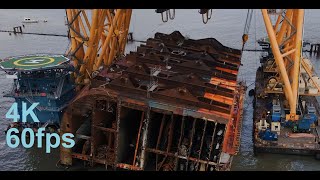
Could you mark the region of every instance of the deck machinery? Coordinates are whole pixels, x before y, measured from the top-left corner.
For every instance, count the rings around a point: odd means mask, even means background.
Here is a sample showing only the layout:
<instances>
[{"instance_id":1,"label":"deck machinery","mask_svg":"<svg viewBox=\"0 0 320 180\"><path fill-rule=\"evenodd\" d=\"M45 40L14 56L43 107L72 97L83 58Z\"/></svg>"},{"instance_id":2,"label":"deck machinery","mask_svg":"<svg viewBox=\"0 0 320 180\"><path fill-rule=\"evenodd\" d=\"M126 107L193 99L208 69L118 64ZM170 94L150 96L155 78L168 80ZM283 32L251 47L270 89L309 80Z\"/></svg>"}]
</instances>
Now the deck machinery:
<instances>
[{"instance_id":1,"label":"deck machinery","mask_svg":"<svg viewBox=\"0 0 320 180\"><path fill-rule=\"evenodd\" d=\"M65 165L74 165L80 159L92 165L101 163L110 169L181 171L202 171L229 170L232 162L232 158L239 151L243 102L245 91L244 83L237 82L237 76L240 63L241 51L226 47L213 38L195 40L186 38L177 31L170 34L156 33L154 38L149 38L146 43L139 46L136 52L132 52L117 60L94 77L90 85L85 86L73 102L68 107L63 117L61 128L62 133L70 132L76 134L76 146L72 149L61 148L61 163Z\"/></svg>"},{"instance_id":2,"label":"deck machinery","mask_svg":"<svg viewBox=\"0 0 320 180\"><path fill-rule=\"evenodd\" d=\"M316 98L319 94L317 86L313 82L308 75L310 72L314 81L320 86L319 78L314 73L314 69L310 60L306 59L301 60L308 66L307 70L302 66L299 83L299 101L297 107L297 114L299 115L299 119L295 121L290 121L286 120L286 114L290 112L288 103L283 94L282 84L279 81L276 76L277 72L275 63L271 51L261 57L261 64L256 73L256 82L254 104L254 119L253 134L254 148L255 152L265 152L304 155L315 155L318 160L320 157L320 143L319 145L320 128L319 124L320 118L320 111L319 104Z\"/></svg>"},{"instance_id":3,"label":"deck machinery","mask_svg":"<svg viewBox=\"0 0 320 180\"><path fill-rule=\"evenodd\" d=\"M262 14L268 36L268 40L263 43L259 41L261 46L269 51L266 55L261 58L261 64L256 73L256 81L254 105L254 121L253 130L254 152L266 152L296 154L304 154L315 155L318 159L320 155L319 132L319 105L315 96L320 96L320 79L316 76L312 64L308 59L304 58L302 53L303 41L304 9L286 9L274 10L270 15L269 10L263 9ZM272 16L276 16L273 23Z\"/></svg>"}]
</instances>

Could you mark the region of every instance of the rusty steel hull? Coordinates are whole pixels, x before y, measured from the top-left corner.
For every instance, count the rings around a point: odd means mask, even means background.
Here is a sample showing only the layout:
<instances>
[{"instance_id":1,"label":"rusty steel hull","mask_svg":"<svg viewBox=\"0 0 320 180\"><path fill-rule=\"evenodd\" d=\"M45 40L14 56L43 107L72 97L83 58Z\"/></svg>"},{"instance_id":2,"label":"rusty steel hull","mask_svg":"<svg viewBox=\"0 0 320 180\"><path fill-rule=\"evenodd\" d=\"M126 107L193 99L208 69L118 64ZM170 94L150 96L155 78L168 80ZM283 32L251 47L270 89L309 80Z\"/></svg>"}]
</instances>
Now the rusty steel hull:
<instances>
[{"instance_id":1,"label":"rusty steel hull","mask_svg":"<svg viewBox=\"0 0 320 180\"><path fill-rule=\"evenodd\" d=\"M239 146L245 84L237 82L237 76L240 63L240 50L225 47L213 38L196 40L186 39L177 31L170 34L156 33L154 38L149 38L146 44L138 47L136 52L131 52L124 57L118 59L115 63L99 72L93 79L90 85L84 87L67 109L64 114L61 126L61 133L70 132L76 134L76 146L72 149L61 148L60 158L62 164L73 165L76 160L83 160L91 165L98 164L104 164L107 169L152 170L170 171L175 170L198 170L202 171L229 170L232 162L232 157L238 153Z\"/></svg>"}]
</instances>

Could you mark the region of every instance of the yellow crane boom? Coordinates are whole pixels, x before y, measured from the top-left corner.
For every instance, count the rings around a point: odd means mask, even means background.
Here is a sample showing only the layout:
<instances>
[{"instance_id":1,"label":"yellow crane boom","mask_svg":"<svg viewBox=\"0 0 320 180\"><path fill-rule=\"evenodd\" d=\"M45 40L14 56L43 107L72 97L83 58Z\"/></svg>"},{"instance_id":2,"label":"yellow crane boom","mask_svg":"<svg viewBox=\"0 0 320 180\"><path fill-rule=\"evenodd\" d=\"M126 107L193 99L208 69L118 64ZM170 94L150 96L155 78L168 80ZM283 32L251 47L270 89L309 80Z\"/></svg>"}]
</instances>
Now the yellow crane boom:
<instances>
[{"instance_id":1,"label":"yellow crane boom","mask_svg":"<svg viewBox=\"0 0 320 180\"><path fill-rule=\"evenodd\" d=\"M106 66L110 65L112 61L124 53L131 17L132 9L100 9L86 10L66 9L71 41L70 53L76 69L74 75L76 83L81 85L89 82L91 77L92 73L99 69L100 66ZM285 118L288 120L298 120L298 116L296 112L298 97L298 87L299 83L300 67L302 56L302 41L303 29L304 9L291 9L281 10L278 14L277 21L273 25L267 9L261 9L262 14L276 64L278 69L279 79L283 84L283 89L285 96L289 103L290 109L290 114ZM91 14L91 20L89 20L88 14ZM203 13L208 13L211 11L207 10ZM165 9L163 12L170 11Z\"/></svg>"},{"instance_id":2,"label":"yellow crane boom","mask_svg":"<svg viewBox=\"0 0 320 180\"><path fill-rule=\"evenodd\" d=\"M125 47L132 11L131 9L98 9L88 10L66 9L67 15L71 45L69 55L71 55L76 71L74 74L75 82L80 85L88 83L93 72L99 69L100 66L107 66L116 58L124 53ZM89 20L89 15L91 16L91 20Z\"/></svg>"},{"instance_id":3,"label":"yellow crane boom","mask_svg":"<svg viewBox=\"0 0 320 180\"><path fill-rule=\"evenodd\" d=\"M275 25L272 25L271 20L268 14L267 9L262 9L262 14L267 32L269 37L270 43L276 64L277 64L278 72L280 74L280 78L284 85L283 89L285 96L289 103L290 109L290 114L285 118L288 120L298 120L299 117L296 113L297 104L298 96L298 90L300 70L301 61L302 57L302 41L303 29L304 9L292 9L282 10L278 15Z\"/></svg>"}]
</instances>

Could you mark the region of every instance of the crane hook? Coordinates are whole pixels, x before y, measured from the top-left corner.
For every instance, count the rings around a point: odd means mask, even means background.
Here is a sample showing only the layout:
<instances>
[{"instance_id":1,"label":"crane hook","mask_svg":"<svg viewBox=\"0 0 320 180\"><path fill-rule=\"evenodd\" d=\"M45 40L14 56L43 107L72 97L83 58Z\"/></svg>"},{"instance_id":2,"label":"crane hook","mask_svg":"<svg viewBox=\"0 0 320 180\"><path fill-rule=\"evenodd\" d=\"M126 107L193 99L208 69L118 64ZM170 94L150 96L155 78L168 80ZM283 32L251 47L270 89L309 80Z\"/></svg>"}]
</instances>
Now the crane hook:
<instances>
[{"instance_id":1,"label":"crane hook","mask_svg":"<svg viewBox=\"0 0 320 180\"><path fill-rule=\"evenodd\" d=\"M175 17L175 10L174 8L171 15L171 13L170 9L168 10L169 14L169 17L172 21Z\"/></svg>"},{"instance_id":2,"label":"crane hook","mask_svg":"<svg viewBox=\"0 0 320 180\"><path fill-rule=\"evenodd\" d=\"M242 39L242 51L243 51L245 43L246 43L249 37L248 38L248 34L243 34Z\"/></svg>"},{"instance_id":3,"label":"crane hook","mask_svg":"<svg viewBox=\"0 0 320 180\"><path fill-rule=\"evenodd\" d=\"M156 12L157 13L161 13L161 17L163 22L167 22L168 20L169 13L168 12L169 9L156 9L155 13ZM166 13L165 15L165 19L164 17L164 13L163 15L164 11Z\"/></svg>"},{"instance_id":4,"label":"crane hook","mask_svg":"<svg viewBox=\"0 0 320 180\"><path fill-rule=\"evenodd\" d=\"M163 22L167 22L168 20L168 11L165 11L166 15L165 14L166 19L164 19L164 15L163 14L165 13L161 13L161 17Z\"/></svg>"},{"instance_id":5,"label":"crane hook","mask_svg":"<svg viewBox=\"0 0 320 180\"><path fill-rule=\"evenodd\" d=\"M212 9L211 9L207 12L207 17L208 19L211 19L212 16ZM209 12L211 12L209 13ZM209 14L210 14L210 15Z\"/></svg>"},{"instance_id":6,"label":"crane hook","mask_svg":"<svg viewBox=\"0 0 320 180\"><path fill-rule=\"evenodd\" d=\"M204 24L207 24L208 20L211 19L212 15L212 9L208 10L210 9L200 9L199 13L202 14L202 19Z\"/></svg>"}]
</instances>

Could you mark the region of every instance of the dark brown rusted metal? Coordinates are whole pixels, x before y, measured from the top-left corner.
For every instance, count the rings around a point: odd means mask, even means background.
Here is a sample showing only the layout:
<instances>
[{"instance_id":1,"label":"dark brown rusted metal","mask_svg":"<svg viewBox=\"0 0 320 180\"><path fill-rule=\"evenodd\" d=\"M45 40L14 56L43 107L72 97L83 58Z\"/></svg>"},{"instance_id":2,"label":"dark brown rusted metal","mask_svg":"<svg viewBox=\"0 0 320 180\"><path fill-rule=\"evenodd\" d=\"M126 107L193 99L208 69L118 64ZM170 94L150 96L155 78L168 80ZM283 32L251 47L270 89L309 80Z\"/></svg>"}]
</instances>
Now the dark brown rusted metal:
<instances>
[{"instance_id":1,"label":"dark brown rusted metal","mask_svg":"<svg viewBox=\"0 0 320 180\"><path fill-rule=\"evenodd\" d=\"M202 134L201 143L199 151L198 160L200 160L202 149L204 141L204 139L206 131L207 124L207 120L205 118L205 122ZM199 163L197 161L197 167Z\"/></svg>"},{"instance_id":2,"label":"dark brown rusted metal","mask_svg":"<svg viewBox=\"0 0 320 180\"><path fill-rule=\"evenodd\" d=\"M217 163L204 161L205 160L198 160L197 158L189 157L182 156L176 155L172 153L154 149L147 148L146 151L154 153L168 156L175 157L186 160L195 162L200 161L198 162L210 165L217 165Z\"/></svg>"},{"instance_id":3,"label":"dark brown rusted metal","mask_svg":"<svg viewBox=\"0 0 320 180\"><path fill-rule=\"evenodd\" d=\"M148 138L147 140L148 130L151 110L152 109L148 108L146 114L146 118L144 120L144 130L142 138L142 147L140 159L140 168L144 169L145 163L146 158L145 160L146 153L147 143Z\"/></svg>"},{"instance_id":4,"label":"dark brown rusted metal","mask_svg":"<svg viewBox=\"0 0 320 180\"><path fill-rule=\"evenodd\" d=\"M93 127L99 129L103 131L114 133L117 132L115 129L102 127L94 125L92 125Z\"/></svg>"},{"instance_id":5,"label":"dark brown rusted metal","mask_svg":"<svg viewBox=\"0 0 320 180\"><path fill-rule=\"evenodd\" d=\"M171 118L169 127L168 131L167 142L166 152L168 153L169 152L171 148L173 135L174 125L175 120L173 118L173 114L171 114ZM167 156L165 156L160 164L158 169L156 170L160 170L160 169L167 159ZM160 137L160 134L159 135Z\"/></svg>"},{"instance_id":6,"label":"dark brown rusted metal","mask_svg":"<svg viewBox=\"0 0 320 180\"><path fill-rule=\"evenodd\" d=\"M191 136L189 137L190 139L188 151L188 153L186 167L186 171L188 170L189 162L190 157L193 143L193 140L195 132L195 127L197 119L195 118L194 118L191 132Z\"/></svg>"},{"instance_id":7,"label":"dark brown rusted metal","mask_svg":"<svg viewBox=\"0 0 320 180\"><path fill-rule=\"evenodd\" d=\"M165 122L164 121L166 120L166 116L167 115L163 114L163 118L162 118L160 127L159 132L159 134L157 140L156 149L158 150L159 145L162 135L164 124ZM158 167L158 154L156 154L156 164L155 162L156 166L156 170L160 169Z\"/></svg>"},{"instance_id":8,"label":"dark brown rusted metal","mask_svg":"<svg viewBox=\"0 0 320 180\"><path fill-rule=\"evenodd\" d=\"M117 151L118 151L119 140L119 136L120 126L119 127L120 122L121 108L121 102L122 102L120 98L117 103L116 121L116 130L117 132L116 135L114 152L115 152L114 164L115 165L117 164L118 160L118 155ZM116 168L115 166L114 167L115 168Z\"/></svg>"},{"instance_id":9,"label":"dark brown rusted metal","mask_svg":"<svg viewBox=\"0 0 320 180\"><path fill-rule=\"evenodd\" d=\"M214 130L212 135L211 142L209 147L210 147L208 158L207 162L209 162L211 158L212 150L214 142L216 130L217 128L217 123L215 123ZM208 170L208 164L206 167L206 170Z\"/></svg>"},{"instance_id":10,"label":"dark brown rusted metal","mask_svg":"<svg viewBox=\"0 0 320 180\"><path fill-rule=\"evenodd\" d=\"M136 146L134 155L133 166L135 166L136 162L137 151L138 151L140 139L141 131L143 123L144 117L144 112L143 110L141 117L140 123L139 130L136 142Z\"/></svg>"},{"instance_id":11,"label":"dark brown rusted metal","mask_svg":"<svg viewBox=\"0 0 320 180\"><path fill-rule=\"evenodd\" d=\"M141 45L137 48L137 52L131 52L126 56L118 59L108 67L101 70L88 85L83 88L67 109L63 119L61 131L75 133L87 119L91 117L91 135L78 135L77 145L82 150L61 148L61 163L71 165L73 158L90 162L92 165L103 164L114 169L143 170L147 169L160 170L191 170L228 169L232 162L226 164L218 162L221 152L234 156L239 148L242 104L244 91L243 84L237 83L238 71L241 63L240 58L241 54L239 50L226 47L213 38L195 40L186 38L176 31L170 34L156 33L154 37L147 40L145 45Z\"/></svg>"}]
</instances>

